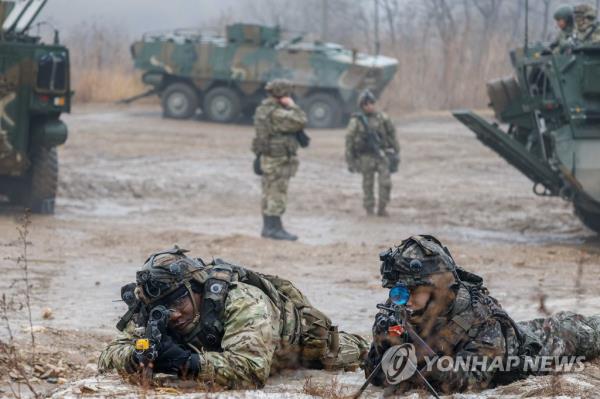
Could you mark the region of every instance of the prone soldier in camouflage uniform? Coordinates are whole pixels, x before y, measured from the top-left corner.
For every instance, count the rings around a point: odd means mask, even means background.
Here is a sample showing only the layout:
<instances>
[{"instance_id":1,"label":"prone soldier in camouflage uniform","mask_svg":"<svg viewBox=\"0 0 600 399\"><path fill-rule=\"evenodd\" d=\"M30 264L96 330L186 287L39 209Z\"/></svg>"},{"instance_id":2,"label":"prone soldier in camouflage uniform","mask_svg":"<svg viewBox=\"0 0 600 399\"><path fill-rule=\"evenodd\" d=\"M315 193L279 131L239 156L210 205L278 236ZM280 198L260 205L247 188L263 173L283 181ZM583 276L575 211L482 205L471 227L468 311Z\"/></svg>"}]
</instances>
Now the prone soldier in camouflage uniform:
<instances>
[{"instance_id":1,"label":"prone soldier in camouflage uniform","mask_svg":"<svg viewBox=\"0 0 600 399\"><path fill-rule=\"evenodd\" d=\"M349 171L353 173L362 173L364 198L363 205L368 215L374 214L375 200L374 193L375 175L378 175L379 199L377 215L388 216L386 209L390 196L392 186L391 179L391 173L397 172L400 148L396 136L394 124L385 113L377 111L375 107L376 97L368 90L360 94L359 101L360 112L353 114L347 128L345 156Z\"/></svg>"},{"instance_id":2,"label":"prone soldier in camouflage uniform","mask_svg":"<svg viewBox=\"0 0 600 399\"><path fill-rule=\"evenodd\" d=\"M269 95L255 111L254 120L256 135L252 144L252 150L256 156L254 165L255 173L262 175L262 205L263 223L262 236L268 238L293 241L297 239L295 235L288 233L282 226L281 217L286 210L289 181L296 174L299 164L297 153L299 145L308 146L307 136L303 131L307 121L306 115L299 106L295 104L291 96L293 89L292 83L283 79L277 79L270 82L265 86Z\"/></svg>"},{"instance_id":3,"label":"prone soldier in camouflage uniform","mask_svg":"<svg viewBox=\"0 0 600 399\"><path fill-rule=\"evenodd\" d=\"M568 5L562 5L555 11L554 16L559 32L556 38L551 42L550 47L555 53L560 53L564 52L573 46L574 42L574 23L573 8Z\"/></svg>"},{"instance_id":4,"label":"prone soldier in camouflage uniform","mask_svg":"<svg viewBox=\"0 0 600 399\"><path fill-rule=\"evenodd\" d=\"M104 349L99 358L98 367L101 372L113 370L130 375L158 372L177 375L183 379L193 379L201 383L214 383L229 389L262 387L270 374L280 369L303 367L343 370L356 369L366 357L368 342L360 336L338 331L329 318L312 306L306 297L290 282L275 276L265 275L218 260L206 265L201 259L185 256L185 250L175 248L153 254L137 273L136 282L124 286L121 291L123 299L130 308L116 326L123 333ZM164 324L152 324L156 312L166 314ZM145 344L142 339L151 336Z\"/></svg>"},{"instance_id":5,"label":"prone soldier in camouflage uniform","mask_svg":"<svg viewBox=\"0 0 600 399\"><path fill-rule=\"evenodd\" d=\"M380 386L386 386L387 393L404 391L425 386L424 380L415 374L397 384L389 385L384 371L376 369L387 349L392 346L409 342L414 344L417 366L429 384L446 393L475 389L483 389L522 378L534 371L533 367L527 368L543 356L581 356L588 360L600 355L600 316L587 317L570 312L560 312L550 317L515 323L485 288L482 278L466 271L456 265L448 250L433 236L412 236L397 247L381 254L382 285L390 290L390 297L385 305L378 306L382 310L377 314L373 330L373 340L364 371L368 377L375 369L371 382ZM440 370L439 363L432 362L433 367L422 369L426 362L426 356L452 357L455 364L474 364L477 358L480 367L473 369L456 367ZM406 331L417 333L407 335L390 325L390 305L406 311ZM504 367L492 367L494 359L501 360ZM418 344L421 338L425 344Z\"/></svg>"},{"instance_id":6,"label":"prone soldier in camouflage uniform","mask_svg":"<svg viewBox=\"0 0 600 399\"><path fill-rule=\"evenodd\" d=\"M590 44L596 44L600 43L600 29L598 29L598 23L596 20L597 14L594 8L587 4L582 4L574 7L573 12L576 29L575 35L577 44L581 45Z\"/></svg>"}]
</instances>

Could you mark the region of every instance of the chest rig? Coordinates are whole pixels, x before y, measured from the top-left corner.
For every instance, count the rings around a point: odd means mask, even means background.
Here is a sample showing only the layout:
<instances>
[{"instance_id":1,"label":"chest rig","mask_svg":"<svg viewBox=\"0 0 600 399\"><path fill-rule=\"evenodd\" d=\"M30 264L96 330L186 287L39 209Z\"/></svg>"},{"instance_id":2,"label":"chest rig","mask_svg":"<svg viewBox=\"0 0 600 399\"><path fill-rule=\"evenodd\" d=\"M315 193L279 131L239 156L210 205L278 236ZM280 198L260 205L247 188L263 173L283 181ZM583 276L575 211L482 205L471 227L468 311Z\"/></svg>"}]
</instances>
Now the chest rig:
<instances>
[{"instance_id":1,"label":"chest rig","mask_svg":"<svg viewBox=\"0 0 600 399\"><path fill-rule=\"evenodd\" d=\"M185 342L190 342L195 339L199 340L204 349L211 351L221 351L220 346L225 329L224 320L225 304L229 291L238 281L255 287L264 292L284 316L285 312L282 295L260 274L240 266L231 264L220 259L216 259L206 266L207 278L203 285L202 300L198 307L199 320L195 328L188 334L179 338Z\"/></svg>"}]
</instances>

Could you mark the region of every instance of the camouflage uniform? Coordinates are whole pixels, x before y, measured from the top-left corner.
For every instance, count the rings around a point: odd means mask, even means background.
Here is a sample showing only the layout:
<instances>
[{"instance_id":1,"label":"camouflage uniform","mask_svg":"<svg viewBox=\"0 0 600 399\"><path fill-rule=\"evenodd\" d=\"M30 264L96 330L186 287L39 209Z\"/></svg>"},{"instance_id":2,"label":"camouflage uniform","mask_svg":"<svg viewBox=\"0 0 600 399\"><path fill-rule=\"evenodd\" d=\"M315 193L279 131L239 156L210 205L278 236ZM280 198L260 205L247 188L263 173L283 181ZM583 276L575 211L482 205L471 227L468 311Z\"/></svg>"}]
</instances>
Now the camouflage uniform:
<instances>
[{"instance_id":1,"label":"camouflage uniform","mask_svg":"<svg viewBox=\"0 0 600 399\"><path fill-rule=\"evenodd\" d=\"M289 181L296 174L299 164L297 153L299 145L297 133L303 130L307 121L306 115L299 106L295 105L286 108L279 102L278 97L291 95L291 84L283 81L284 88L278 94L271 91L271 95L262 102L255 112L254 121L256 136L252 144L252 150L260 159L260 168L262 172L262 212L264 216L279 220L286 210ZM269 83L278 88L277 84L282 81L275 80ZM269 224L267 218L264 225Z\"/></svg>"},{"instance_id":2,"label":"camouflage uniform","mask_svg":"<svg viewBox=\"0 0 600 399\"><path fill-rule=\"evenodd\" d=\"M578 44L596 44L600 43L600 30L598 26L598 22L596 20L596 10L592 7L586 4L582 4L574 7L574 16L576 28L575 36Z\"/></svg>"},{"instance_id":3,"label":"camouflage uniform","mask_svg":"<svg viewBox=\"0 0 600 399\"><path fill-rule=\"evenodd\" d=\"M229 267L236 271L229 285L222 318L223 332L218 348L207 348L203 344L201 331L187 339L176 337L177 344L192 351L199 360L199 372L193 378L202 383L214 383L230 389L262 387L270 374L284 368L307 367L348 370L357 368L367 352L368 344L361 336L337 331L337 327L331 325L330 319L312 306L305 296L288 281L274 276L267 276L220 262L218 268ZM131 321L126 330L103 351L99 358L98 367L102 373L113 369L126 374L136 373L137 367L134 358L134 338L141 337L144 329ZM215 265L200 266L188 281L210 280ZM158 268L171 267L181 256L165 259ZM250 276L261 285L260 290L256 285L243 282L244 276Z\"/></svg>"},{"instance_id":4,"label":"camouflage uniform","mask_svg":"<svg viewBox=\"0 0 600 399\"><path fill-rule=\"evenodd\" d=\"M363 205L368 214L372 214L375 206L374 187L376 173L378 178L379 198L378 210L383 211L389 201L392 187L390 169L390 162L388 158L374 153L369 146L367 140L366 131L357 114L352 116L347 128L345 157L350 170L361 172L363 180ZM379 136L384 152L390 151L397 154L400 149L396 136L394 123L384 112L376 112L366 115L367 123L371 130Z\"/></svg>"},{"instance_id":5,"label":"camouflage uniform","mask_svg":"<svg viewBox=\"0 0 600 399\"><path fill-rule=\"evenodd\" d=\"M560 312L550 317L515 323L502 309L499 303L488 294L481 278L451 264L438 266L436 273L449 273L450 281L455 279L453 272L449 272L453 266L461 281L448 286L444 284L434 287L432 297L419 321L411 321L414 329L437 355L463 359L488 357L487 366L495 358L504 359L508 356L515 356L524 360L533 356L584 356L587 361L600 355L600 316L587 317L569 312ZM442 371L435 367L423 373L432 386L446 393L475 389L483 389L525 377L527 373L518 364L510 370L488 369L484 367L473 370L457 368ZM408 337L387 337L387 327L383 328L386 315L383 311L377 314L373 330L374 339L366 363L365 372L368 376L381 361L383 354L392 345L408 342L415 344L419 369L425 365L423 349ZM406 267L386 282L384 273L384 286L389 287L394 284L392 280L405 282L411 288L421 284L431 284L428 280L432 273L419 282L412 279L421 272L411 272ZM404 391L416 388L423 388L423 382L416 374L396 386L386 387L387 393ZM385 375L380 371L372 381L375 385L386 386ZM408 249L405 259L427 259L427 255L413 258ZM424 237L418 236L410 239L422 241ZM395 256L399 263L402 257ZM447 296L449 289L453 295Z\"/></svg>"},{"instance_id":6,"label":"camouflage uniform","mask_svg":"<svg viewBox=\"0 0 600 399\"><path fill-rule=\"evenodd\" d=\"M561 28L557 36L550 44L550 48L556 53L563 53L573 46L575 42L574 31L574 26L573 7L566 5L562 5L554 12L554 19L558 22L560 20L564 21L566 27Z\"/></svg>"}]
</instances>

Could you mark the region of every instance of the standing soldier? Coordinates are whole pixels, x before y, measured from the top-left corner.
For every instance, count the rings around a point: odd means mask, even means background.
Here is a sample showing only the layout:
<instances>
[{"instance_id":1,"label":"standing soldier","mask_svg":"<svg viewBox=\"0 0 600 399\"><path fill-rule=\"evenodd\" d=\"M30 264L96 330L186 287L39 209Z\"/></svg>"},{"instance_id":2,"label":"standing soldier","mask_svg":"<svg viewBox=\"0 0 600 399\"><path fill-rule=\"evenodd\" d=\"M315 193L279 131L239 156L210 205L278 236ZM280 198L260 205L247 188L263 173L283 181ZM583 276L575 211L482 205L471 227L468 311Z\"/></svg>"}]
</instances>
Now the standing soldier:
<instances>
[{"instance_id":1,"label":"standing soldier","mask_svg":"<svg viewBox=\"0 0 600 399\"><path fill-rule=\"evenodd\" d=\"M298 146L306 147L308 143L308 138L303 130L307 121L306 115L294 101L291 96L293 89L292 83L282 79L276 79L266 84L266 90L269 95L256 110L254 117L254 122L256 134L252 144L252 150L256 155L254 166L255 173L262 176L262 206L263 222L262 237L280 240L296 240L297 236L289 233L283 228L281 218L286 209L288 185L291 178L296 174L299 164L297 156Z\"/></svg>"},{"instance_id":2,"label":"standing soldier","mask_svg":"<svg viewBox=\"0 0 600 399\"><path fill-rule=\"evenodd\" d=\"M550 47L554 52L559 53L563 52L573 44L574 30L574 25L573 8L568 5L562 5L555 11L554 16L559 32L556 38L550 45Z\"/></svg>"},{"instance_id":3,"label":"standing soldier","mask_svg":"<svg viewBox=\"0 0 600 399\"><path fill-rule=\"evenodd\" d=\"M589 5L585 4L581 4L574 7L573 11L576 28L576 39L579 44L595 44L600 43L600 30L596 21L597 14L595 9Z\"/></svg>"},{"instance_id":4,"label":"standing soldier","mask_svg":"<svg viewBox=\"0 0 600 399\"><path fill-rule=\"evenodd\" d=\"M354 114L350 120L346 140L346 162L351 173L361 172L363 179L363 188L364 194L363 205L368 215L373 215L375 205L374 188L375 174L378 174L379 199L377 216L388 216L386 206L390 199L391 185L391 174L397 171L399 160L399 152L400 148L396 137L395 128L391 120L385 113L376 110L376 98L369 90L365 90L359 97L359 112Z\"/></svg>"}]
</instances>

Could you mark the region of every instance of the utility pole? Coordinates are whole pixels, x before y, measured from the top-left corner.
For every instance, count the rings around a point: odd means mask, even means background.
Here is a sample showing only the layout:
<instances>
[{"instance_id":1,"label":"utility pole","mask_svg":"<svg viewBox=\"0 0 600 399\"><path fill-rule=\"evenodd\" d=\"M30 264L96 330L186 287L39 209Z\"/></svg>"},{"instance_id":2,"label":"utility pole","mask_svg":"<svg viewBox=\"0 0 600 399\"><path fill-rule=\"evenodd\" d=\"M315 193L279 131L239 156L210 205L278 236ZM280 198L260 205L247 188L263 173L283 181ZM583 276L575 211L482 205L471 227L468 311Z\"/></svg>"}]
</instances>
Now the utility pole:
<instances>
[{"instance_id":1,"label":"utility pole","mask_svg":"<svg viewBox=\"0 0 600 399\"><path fill-rule=\"evenodd\" d=\"M328 11L329 7L328 6L329 0L322 0L322 19L321 36L321 40L322 42L326 42L328 37Z\"/></svg>"},{"instance_id":2,"label":"utility pole","mask_svg":"<svg viewBox=\"0 0 600 399\"><path fill-rule=\"evenodd\" d=\"M375 55L378 56L380 51L380 47L379 28L379 13L378 0L374 0L374 4L375 8L374 14L375 22L374 20L375 36Z\"/></svg>"}]
</instances>

